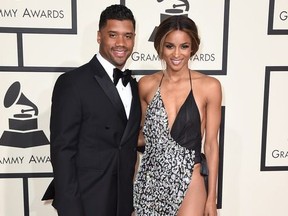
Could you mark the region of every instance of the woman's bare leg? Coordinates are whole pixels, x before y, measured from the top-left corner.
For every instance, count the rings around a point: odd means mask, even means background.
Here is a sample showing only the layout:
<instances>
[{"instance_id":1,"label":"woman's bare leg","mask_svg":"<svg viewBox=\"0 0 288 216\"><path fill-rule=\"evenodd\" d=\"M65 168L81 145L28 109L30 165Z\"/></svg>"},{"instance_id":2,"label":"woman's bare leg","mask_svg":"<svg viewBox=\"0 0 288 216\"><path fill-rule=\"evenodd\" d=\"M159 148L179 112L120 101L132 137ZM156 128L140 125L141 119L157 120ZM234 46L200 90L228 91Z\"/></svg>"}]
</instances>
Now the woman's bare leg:
<instances>
[{"instance_id":1,"label":"woman's bare leg","mask_svg":"<svg viewBox=\"0 0 288 216\"><path fill-rule=\"evenodd\" d=\"M178 212L177 216L203 216L204 214L205 205L207 197L204 180L203 176L201 176L200 171L201 164L197 164L194 168L192 175L192 179L188 187L186 194Z\"/></svg>"}]
</instances>

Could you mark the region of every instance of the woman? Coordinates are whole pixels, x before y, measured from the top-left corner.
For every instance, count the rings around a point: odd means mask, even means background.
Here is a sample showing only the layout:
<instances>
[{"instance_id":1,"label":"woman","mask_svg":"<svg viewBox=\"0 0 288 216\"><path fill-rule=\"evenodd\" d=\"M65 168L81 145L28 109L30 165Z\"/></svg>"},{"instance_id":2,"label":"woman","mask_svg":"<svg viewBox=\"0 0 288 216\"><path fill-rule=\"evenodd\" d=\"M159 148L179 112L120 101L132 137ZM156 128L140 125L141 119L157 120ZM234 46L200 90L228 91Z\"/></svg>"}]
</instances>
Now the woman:
<instances>
[{"instance_id":1,"label":"woman","mask_svg":"<svg viewBox=\"0 0 288 216\"><path fill-rule=\"evenodd\" d=\"M185 16L170 16L159 25L154 42L154 46L164 65L165 69L151 75L142 77L139 81L139 91L143 116L142 121L143 128L139 138L139 144L143 145L145 139L145 149L139 170L136 177L134 188L134 205L136 215L187 216L217 216L216 201L216 186L218 170L218 133L221 116L221 104L222 96L220 83L217 79L189 69L189 59L197 52L200 42L196 25L191 19ZM207 167L201 153L202 145L202 139L205 135L204 150L207 160ZM205 188L205 182L202 170L209 169L208 184Z\"/></svg>"}]
</instances>

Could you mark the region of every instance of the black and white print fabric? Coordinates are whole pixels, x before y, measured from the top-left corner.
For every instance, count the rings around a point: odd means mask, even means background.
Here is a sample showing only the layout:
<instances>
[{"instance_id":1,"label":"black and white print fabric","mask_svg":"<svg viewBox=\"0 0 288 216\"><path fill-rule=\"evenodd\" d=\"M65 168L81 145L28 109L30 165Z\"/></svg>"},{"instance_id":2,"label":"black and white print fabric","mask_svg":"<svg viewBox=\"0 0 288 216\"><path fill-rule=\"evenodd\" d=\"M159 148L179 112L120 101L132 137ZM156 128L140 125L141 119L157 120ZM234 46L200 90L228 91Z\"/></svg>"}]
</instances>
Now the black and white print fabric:
<instances>
[{"instance_id":1,"label":"black and white print fabric","mask_svg":"<svg viewBox=\"0 0 288 216\"><path fill-rule=\"evenodd\" d=\"M134 186L134 200L135 214L138 216L175 216L183 200L191 179L193 169L195 162L195 151L181 146L172 138L170 132L168 124L168 117L160 92L160 87L159 87L147 109L143 129L145 140L145 151L143 155L139 171L137 174Z\"/></svg>"}]
</instances>

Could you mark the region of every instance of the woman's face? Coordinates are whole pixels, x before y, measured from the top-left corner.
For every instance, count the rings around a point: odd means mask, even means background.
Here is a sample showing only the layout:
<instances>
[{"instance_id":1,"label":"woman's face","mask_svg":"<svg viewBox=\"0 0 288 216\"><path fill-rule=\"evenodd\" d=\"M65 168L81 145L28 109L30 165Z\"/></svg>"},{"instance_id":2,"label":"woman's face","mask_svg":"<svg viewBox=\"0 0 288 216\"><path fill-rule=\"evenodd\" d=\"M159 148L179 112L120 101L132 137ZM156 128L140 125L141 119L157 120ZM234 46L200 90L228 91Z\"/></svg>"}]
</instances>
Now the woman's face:
<instances>
[{"instance_id":1,"label":"woman's face","mask_svg":"<svg viewBox=\"0 0 288 216\"><path fill-rule=\"evenodd\" d=\"M176 31L173 31L167 35L163 45L163 60L166 62L167 66L167 70L178 71L183 70L181 69L187 70L188 68L188 62L190 58L191 51L191 40L189 36L186 32L178 30L174 30Z\"/></svg>"}]
</instances>

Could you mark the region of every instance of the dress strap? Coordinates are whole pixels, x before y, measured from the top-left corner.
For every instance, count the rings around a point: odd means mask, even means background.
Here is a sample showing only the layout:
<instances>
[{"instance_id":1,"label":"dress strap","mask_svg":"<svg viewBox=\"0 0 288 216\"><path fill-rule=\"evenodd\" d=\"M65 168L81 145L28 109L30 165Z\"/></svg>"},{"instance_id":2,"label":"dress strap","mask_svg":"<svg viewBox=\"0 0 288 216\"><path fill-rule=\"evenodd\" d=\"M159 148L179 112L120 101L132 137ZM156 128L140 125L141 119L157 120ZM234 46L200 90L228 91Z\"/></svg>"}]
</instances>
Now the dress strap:
<instances>
[{"instance_id":1,"label":"dress strap","mask_svg":"<svg viewBox=\"0 0 288 216\"><path fill-rule=\"evenodd\" d=\"M159 84L159 88L161 86L164 75L164 71L163 74Z\"/></svg>"},{"instance_id":2,"label":"dress strap","mask_svg":"<svg viewBox=\"0 0 288 216\"><path fill-rule=\"evenodd\" d=\"M189 68L189 76L190 82L191 92L192 90L192 85L191 74L191 70Z\"/></svg>"}]
</instances>

